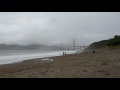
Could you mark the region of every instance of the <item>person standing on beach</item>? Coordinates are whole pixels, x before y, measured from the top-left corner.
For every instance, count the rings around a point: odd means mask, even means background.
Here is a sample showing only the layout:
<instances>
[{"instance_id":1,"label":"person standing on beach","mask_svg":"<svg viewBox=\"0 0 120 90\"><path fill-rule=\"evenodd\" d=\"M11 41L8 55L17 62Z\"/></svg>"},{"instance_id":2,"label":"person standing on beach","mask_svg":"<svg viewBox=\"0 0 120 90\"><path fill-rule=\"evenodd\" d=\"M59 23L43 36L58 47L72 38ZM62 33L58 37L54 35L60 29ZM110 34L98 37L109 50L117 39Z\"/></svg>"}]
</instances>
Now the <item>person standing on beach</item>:
<instances>
[{"instance_id":1,"label":"person standing on beach","mask_svg":"<svg viewBox=\"0 0 120 90\"><path fill-rule=\"evenodd\" d=\"M93 53L95 53L95 50L93 50Z\"/></svg>"},{"instance_id":2,"label":"person standing on beach","mask_svg":"<svg viewBox=\"0 0 120 90\"><path fill-rule=\"evenodd\" d=\"M64 57L64 53L63 51L63 55Z\"/></svg>"}]
</instances>

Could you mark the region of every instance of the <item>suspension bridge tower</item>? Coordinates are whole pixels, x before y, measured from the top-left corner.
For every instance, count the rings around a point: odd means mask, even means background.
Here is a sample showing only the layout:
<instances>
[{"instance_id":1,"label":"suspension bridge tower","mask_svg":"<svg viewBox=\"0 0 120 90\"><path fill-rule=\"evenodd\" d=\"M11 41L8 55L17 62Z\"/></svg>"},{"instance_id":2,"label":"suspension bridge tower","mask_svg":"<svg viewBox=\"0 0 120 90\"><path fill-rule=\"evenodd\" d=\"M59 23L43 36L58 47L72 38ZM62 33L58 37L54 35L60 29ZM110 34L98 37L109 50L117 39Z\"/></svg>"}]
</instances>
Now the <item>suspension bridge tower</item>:
<instances>
[{"instance_id":1,"label":"suspension bridge tower","mask_svg":"<svg viewBox=\"0 0 120 90\"><path fill-rule=\"evenodd\" d=\"M73 48L75 51L75 39L73 39Z\"/></svg>"},{"instance_id":2,"label":"suspension bridge tower","mask_svg":"<svg viewBox=\"0 0 120 90\"><path fill-rule=\"evenodd\" d=\"M63 49L63 43L61 43L61 49Z\"/></svg>"}]
</instances>

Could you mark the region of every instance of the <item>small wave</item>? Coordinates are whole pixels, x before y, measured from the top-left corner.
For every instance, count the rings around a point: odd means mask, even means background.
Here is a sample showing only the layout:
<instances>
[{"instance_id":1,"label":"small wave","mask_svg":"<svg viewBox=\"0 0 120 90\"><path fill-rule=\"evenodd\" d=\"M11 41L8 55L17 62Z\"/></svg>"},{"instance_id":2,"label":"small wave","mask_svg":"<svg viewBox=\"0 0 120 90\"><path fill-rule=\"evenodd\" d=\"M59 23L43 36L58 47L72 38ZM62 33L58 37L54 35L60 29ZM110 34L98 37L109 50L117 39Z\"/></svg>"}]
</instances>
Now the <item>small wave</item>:
<instances>
[{"instance_id":1,"label":"small wave","mask_svg":"<svg viewBox=\"0 0 120 90\"><path fill-rule=\"evenodd\" d=\"M39 58L44 58L48 57L61 56L63 55L63 52L66 52L66 54L72 54L78 52L76 51L58 51L56 52L48 52L44 53L32 54L19 55L15 54L17 55L5 56L0 56L0 64L5 64L14 63L21 62L25 60Z\"/></svg>"}]
</instances>

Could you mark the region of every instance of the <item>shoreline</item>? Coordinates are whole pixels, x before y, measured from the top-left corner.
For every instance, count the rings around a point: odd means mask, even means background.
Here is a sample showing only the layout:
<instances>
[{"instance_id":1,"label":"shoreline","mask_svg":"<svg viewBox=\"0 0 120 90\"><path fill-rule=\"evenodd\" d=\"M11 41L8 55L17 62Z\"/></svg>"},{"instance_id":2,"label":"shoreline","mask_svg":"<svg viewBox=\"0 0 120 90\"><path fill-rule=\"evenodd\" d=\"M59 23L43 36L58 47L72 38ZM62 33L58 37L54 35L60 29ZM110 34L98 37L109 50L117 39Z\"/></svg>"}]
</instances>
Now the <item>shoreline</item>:
<instances>
[{"instance_id":1,"label":"shoreline","mask_svg":"<svg viewBox=\"0 0 120 90\"><path fill-rule=\"evenodd\" d=\"M71 54L63 56L59 56L51 57L48 59L53 59L53 61L42 61L40 60L44 58L39 58L27 60L23 61L24 62L15 63L0 65L0 78L120 78L120 51L118 50L96 50L96 53L94 54L90 51L83 51L82 53L78 54Z\"/></svg>"},{"instance_id":2,"label":"shoreline","mask_svg":"<svg viewBox=\"0 0 120 90\"><path fill-rule=\"evenodd\" d=\"M58 52L57 50L57 53L55 52L50 53L50 52L42 54L37 54L39 55L33 54L31 55L33 56L29 55L18 55L18 57L8 56L7 55L7 59L4 55L2 60L2 58L1 57L0 62L1 60L0 65L4 65L9 64L22 62L28 60L40 58L45 58L49 57L50 59L50 57L63 56L63 52L65 53L66 52L67 54L71 54L79 52L77 51L66 51L60 52L61 51ZM6 58L6 60L4 61L4 58ZM6 61L8 62L4 62ZM17 55L16 54L16 56L17 56ZM22 57L23 57L23 58L22 59ZM12 61L12 59L13 59L13 60ZM2 63L2 61L3 61L3 62Z\"/></svg>"}]
</instances>

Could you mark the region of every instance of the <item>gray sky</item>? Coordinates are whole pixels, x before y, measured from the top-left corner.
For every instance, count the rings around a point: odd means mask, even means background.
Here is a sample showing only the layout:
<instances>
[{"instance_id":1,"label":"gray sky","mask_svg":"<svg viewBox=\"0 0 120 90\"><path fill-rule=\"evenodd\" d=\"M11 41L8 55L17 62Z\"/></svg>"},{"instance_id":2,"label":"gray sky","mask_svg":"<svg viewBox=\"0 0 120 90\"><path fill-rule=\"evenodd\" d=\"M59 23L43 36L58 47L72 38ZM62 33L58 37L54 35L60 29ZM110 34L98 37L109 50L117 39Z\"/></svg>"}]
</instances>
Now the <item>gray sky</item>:
<instances>
[{"instance_id":1,"label":"gray sky","mask_svg":"<svg viewBox=\"0 0 120 90\"><path fill-rule=\"evenodd\" d=\"M92 43L98 41L111 38L115 36L113 35L120 35L120 12L0 12L0 44L4 43L7 44L18 44L23 45L36 44L55 45L61 45L62 42L64 46L65 45L69 45L69 46L73 44L73 39L77 40L76 41L76 45L83 45L87 46Z\"/></svg>"}]
</instances>

